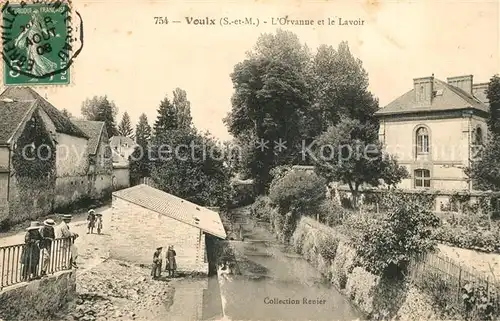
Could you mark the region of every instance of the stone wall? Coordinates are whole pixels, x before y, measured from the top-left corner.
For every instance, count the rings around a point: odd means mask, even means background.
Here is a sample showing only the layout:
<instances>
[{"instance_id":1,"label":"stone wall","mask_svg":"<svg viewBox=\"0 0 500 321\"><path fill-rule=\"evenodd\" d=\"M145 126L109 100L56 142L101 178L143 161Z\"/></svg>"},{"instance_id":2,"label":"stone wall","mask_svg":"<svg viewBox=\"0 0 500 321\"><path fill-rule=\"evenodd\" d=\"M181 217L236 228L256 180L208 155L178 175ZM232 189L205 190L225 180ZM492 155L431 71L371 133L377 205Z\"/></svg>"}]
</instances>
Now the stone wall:
<instances>
[{"instance_id":1,"label":"stone wall","mask_svg":"<svg viewBox=\"0 0 500 321\"><path fill-rule=\"evenodd\" d=\"M317 222L310 218L302 217L292 238L292 242L296 250L310 262L324 275L367 316L375 319L424 320L439 319L437 311L434 310L431 298L409 283L401 281L391 281L383 279L368 272L362 268L354 266L355 251L347 239L338 234L335 230ZM328 236L339 240L333 259L325 259L323 244ZM333 246L327 242L330 251Z\"/></svg>"},{"instance_id":2,"label":"stone wall","mask_svg":"<svg viewBox=\"0 0 500 321\"><path fill-rule=\"evenodd\" d=\"M88 198L89 194L89 182L86 174L81 176L72 176L56 177L56 186L54 196L54 210L62 209L75 203L84 198Z\"/></svg>"},{"instance_id":3,"label":"stone wall","mask_svg":"<svg viewBox=\"0 0 500 321\"><path fill-rule=\"evenodd\" d=\"M117 164L113 164L114 167L113 172L113 189L115 190L119 190L121 189L130 187L130 177L128 163L127 165Z\"/></svg>"},{"instance_id":4,"label":"stone wall","mask_svg":"<svg viewBox=\"0 0 500 321\"><path fill-rule=\"evenodd\" d=\"M112 216L110 226L111 242L110 257L115 259L128 261L132 263L150 265L156 247L163 246L163 257L169 245L174 245L177 254L176 260L179 271L208 273L208 264L205 257L205 238L200 229L123 200L119 198L113 197L112 210Z\"/></svg>"},{"instance_id":5,"label":"stone wall","mask_svg":"<svg viewBox=\"0 0 500 321\"><path fill-rule=\"evenodd\" d=\"M76 277L74 271L64 271L40 280L32 281L28 283L23 283L3 289L0 293L0 318L11 321L38 320L47 320L67 304L71 300L76 296Z\"/></svg>"}]
</instances>

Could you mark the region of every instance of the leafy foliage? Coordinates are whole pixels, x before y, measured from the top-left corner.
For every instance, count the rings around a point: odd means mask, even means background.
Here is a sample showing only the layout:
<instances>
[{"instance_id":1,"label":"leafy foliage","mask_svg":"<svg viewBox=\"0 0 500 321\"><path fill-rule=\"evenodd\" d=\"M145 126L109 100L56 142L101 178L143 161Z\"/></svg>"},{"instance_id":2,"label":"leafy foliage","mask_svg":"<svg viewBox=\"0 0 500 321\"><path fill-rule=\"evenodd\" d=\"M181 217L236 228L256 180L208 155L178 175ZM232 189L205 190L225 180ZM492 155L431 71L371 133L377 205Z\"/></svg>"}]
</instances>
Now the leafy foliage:
<instances>
[{"instance_id":1,"label":"leafy foliage","mask_svg":"<svg viewBox=\"0 0 500 321\"><path fill-rule=\"evenodd\" d=\"M331 126L326 132L319 136L314 147L315 163L316 171L330 182L335 181L348 184L354 199L354 206L356 206L356 202L359 192L359 187L365 184L377 186L384 180L390 185L394 185L398 183L404 178L408 176L406 169L398 165L396 160L393 156L387 157L382 152L382 145L378 142L376 132L372 124L363 124L358 120L346 118L342 118L341 122L335 126Z\"/></svg>"},{"instance_id":2,"label":"leafy foliage","mask_svg":"<svg viewBox=\"0 0 500 321\"><path fill-rule=\"evenodd\" d=\"M62 109L61 112L64 116L68 118L72 118L73 117L71 113L66 109Z\"/></svg>"},{"instance_id":3,"label":"leafy foliage","mask_svg":"<svg viewBox=\"0 0 500 321\"><path fill-rule=\"evenodd\" d=\"M340 117L344 116L359 120L363 125L370 125L376 130L378 125L374 115L378 107L378 102L368 90L368 76L362 65L361 61L352 55L346 42L342 42L336 51L332 46L321 46L314 56L306 46L302 44L296 35L287 31L278 30L276 34L264 34L258 39L254 50L248 53L247 59L235 66L232 78L235 89L232 100L232 109L225 120L231 134L244 143L246 153L242 166L256 182L259 193L266 192L272 177L268 174L273 167L289 163L313 164L314 160L309 154L303 151L303 145L308 145L320 134L330 126L338 124ZM272 145L281 140L286 142L286 150L274 150ZM268 142L267 148L257 149L252 145L261 140Z\"/></svg>"},{"instance_id":4,"label":"leafy foliage","mask_svg":"<svg viewBox=\"0 0 500 321\"><path fill-rule=\"evenodd\" d=\"M168 97L165 97L163 101L161 101L160 105L157 111L158 115L153 127L154 133L155 136L166 135L169 131L178 129L177 122L177 116L175 113L175 109Z\"/></svg>"},{"instance_id":5,"label":"leafy foliage","mask_svg":"<svg viewBox=\"0 0 500 321\"><path fill-rule=\"evenodd\" d=\"M173 92L173 98L172 102L173 106L176 111L177 119L179 128L189 128L192 124L192 120L190 106L191 105L187 98L187 94L185 90L177 88Z\"/></svg>"},{"instance_id":6,"label":"leafy foliage","mask_svg":"<svg viewBox=\"0 0 500 321\"><path fill-rule=\"evenodd\" d=\"M192 125L192 119L190 111L190 103L187 99L187 93L183 90L179 88L176 88L173 93L173 99L171 102L167 95L159 105L157 119L154 124L153 128L155 136L168 135L169 131L176 130L188 130Z\"/></svg>"},{"instance_id":7,"label":"leafy foliage","mask_svg":"<svg viewBox=\"0 0 500 321\"><path fill-rule=\"evenodd\" d=\"M117 131L118 135L127 137L134 138L133 131L129 114L125 111L120 122L118 126L118 130Z\"/></svg>"},{"instance_id":8,"label":"leafy foliage","mask_svg":"<svg viewBox=\"0 0 500 321\"><path fill-rule=\"evenodd\" d=\"M473 161L470 168L466 169L466 173L473 181L476 188L483 190L487 190L500 191L500 138L499 134L493 134L489 139L484 149L480 150L480 156Z\"/></svg>"},{"instance_id":9,"label":"leafy foliage","mask_svg":"<svg viewBox=\"0 0 500 321\"><path fill-rule=\"evenodd\" d=\"M95 96L91 99L87 99L82 103L81 112L84 117L88 120L97 121L105 121L108 137L114 137L117 133L116 123L115 119L118 112L118 109L113 101L110 101L107 96Z\"/></svg>"},{"instance_id":10,"label":"leafy foliage","mask_svg":"<svg viewBox=\"0 0 500 321\"><path fill-rule=\"evenodd\" d=\"M435 242L432 237L432 232L439 224L439 220L418 198L411 194L399 194L391 193L391 197L386 201L393 203L385 218L379 219L366 219L366 223L362 228L361 232L356 241L356 249L359 256L359 264L374 274L398 277L404 273L413 257L433 251L435 247Z\"/></svg>"},{"instance_id":11,"label":"leafy foliage","mask_svg":"<svg viewBox=\"0 0 500 321\"><path fill-rule=\"evenodd\" d=\"M149 177L150 173L149 146L151 138L151 128L148 122L147 116L144 113L140 115L139 120L136 127L136 134L135 138L138 145L132 154L129 158L129 165L130 181L132 185L138 184L143 177Z\"/></svg>"},{"instance_id":12,"label":"leafy foliage","mask_svg":"<svg viewBox=\"0 0 500 321\"><path fill-rule=\"evenodd\" d=\"M136 136L135 134L136 143L140 146L144 148L149 144L151 137L151 127L149 124L146 114L142 113L139 118L139 120L136 126Z\"/></svg>"},{"instance_id":13,"label":"leafy foliage","mask_svg":"<svg viewBox=\"0 0 500 321\"><path fill-rule=\"evenodd\" d=\"M490 80L487 91L487 97L489 101L490 109L490 115L488 121L488 127L490 132L494 135L500 135L500 78L498 75L494 75Z\"/></svg>"},{"instance_id":14,"label":"leafy foliage","mask_svg":"<svg viewBox=\"0 0 500 321\"><path fill-rule=\"evenodd\" d=\"M278 177L272 181L269 192L269 196L272 202L277 205L281 213L285 213L292 211L302 213L313 213L313 211L317 210L318 206L325 197L325 193L326 187L324 179L317 176L314 172L308 171L291 171L286 173L283 177Z\"/></svg>"},{"instance_id":15,"label":"leafy foliage","mask_svg":"<svg viewBox=\"0 0 500 321\"><path fill-rule=\"evenodd\" d=\"M13 168L18 180L22 180L22 178L29 178L35 180L43 180L47 181L55 175L55 160L56 148L44 124L43 120L39 114L35 112L30 120L27 122L21 135L16 141L12 159Z\"/></svg>"},{"instance_id":16,"label":"leafy foliage","mask_svg":"<svg viewBox=\"0 0 500 321\"><path fill-rule=\"evenodd\" d=\"M151 173L160 189L203 206L216 206L225 207L230 197L230 177L224 165L221 145L214 138L207 134L201 134L193 130L178 130L157 138L151 152L152 156Z\"/></svg>"}]
</instances>

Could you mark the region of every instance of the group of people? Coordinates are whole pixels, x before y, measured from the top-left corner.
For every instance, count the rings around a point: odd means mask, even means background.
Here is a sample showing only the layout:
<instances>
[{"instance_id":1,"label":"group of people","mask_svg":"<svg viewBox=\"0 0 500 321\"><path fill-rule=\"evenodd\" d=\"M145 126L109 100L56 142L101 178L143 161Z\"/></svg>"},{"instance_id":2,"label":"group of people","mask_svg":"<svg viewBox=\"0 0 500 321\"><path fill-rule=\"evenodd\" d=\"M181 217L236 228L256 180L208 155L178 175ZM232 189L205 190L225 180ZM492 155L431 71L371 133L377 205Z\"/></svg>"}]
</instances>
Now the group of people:
<instances>
[{"instance_id":1,"label":"group of people","mask_svg":"<svg viewBox=\"0 0 500 321\"><path fill-rule=\"evenodd\" d=\"M177 269L176 258L176 252L173 245L169 245L166 255L166 266L165 270L168 271L168 277L174 277ZM162 251L163 247L158 247L153 255L153 262L151 275L153 279L157 279L161 277L162 265Z\"/></svg>"},{"instance_id":2,"label":"group of people","mask_svg":"<svg viewBox=\"0 0 500 321\"><path fill-rule=\"evenodd\" d=\"M102 227L103 229L102 215L101 213L97 213L92 209L88 211L87 222L88 222L87 226L88 230L87 234L93 234L94 228L97 227L97 233L101 235Z\"/></svg>"},{"instance_id":3,"label":"group of people","mask_svg":"<svg viewBox=\"0 0 500 321\"><path fill-rule=\"evenodd\" d=\"M64 215L61 222L58 227L53 219L48 219L41 223L37 221L33 221L27 229L25 236L25 245L21 253L21 277L23 281L28 281L46 276L50 265L52 250L52 245L58 233L58 238L62 238L61 249L65 253L70 252L68 267L76 267L77 252L73 242L78 236L78 234L71 232L68 223L72 220L72 215ZM41 268L40 275L38 272L41 259Z\"/></svg>"}]
</instances>

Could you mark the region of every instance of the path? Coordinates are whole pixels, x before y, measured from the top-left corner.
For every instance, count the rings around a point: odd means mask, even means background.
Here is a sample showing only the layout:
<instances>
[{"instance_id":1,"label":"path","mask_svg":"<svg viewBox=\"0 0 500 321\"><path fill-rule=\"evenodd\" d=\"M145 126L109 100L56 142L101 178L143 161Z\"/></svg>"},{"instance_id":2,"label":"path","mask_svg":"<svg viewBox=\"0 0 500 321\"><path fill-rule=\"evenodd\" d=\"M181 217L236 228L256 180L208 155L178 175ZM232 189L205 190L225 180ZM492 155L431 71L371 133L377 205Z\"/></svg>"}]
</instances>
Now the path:
<instances>
[{"instance_id":1,"label":"path","mask_svg":"<svg viewBox=\"0 0 500 321\"><path fill-rule=\"evenodd\" d=\"M96 266L108 257L108 252L106 247L100 245L107 243L109 238L109 234L107 234L107 227L109 227L111 218L111 207L105 206L96 209L96 212L103 214L103 226L104 230L102 235L94 234L87 234L86 219L86 213L74 215L75 219L70 224L70 230L80 235L76 240L75 244L78 249L78 255L77 263L79 267L77 274L86 269ZM20 244L24 244L25 231L20 231L14 234L10 233L0 234L0 246L4 246ZM5 262L5 264L10 266L9 270L13 269L20 269L20 264L17 262ZM9 273L5 269L4 273L4 277ZM2 267L2 261L0 261L0 270ZM8 281L4 286L9 284ZM56 221L57 225L60 221Z\"/></svg>"}]
</instances>

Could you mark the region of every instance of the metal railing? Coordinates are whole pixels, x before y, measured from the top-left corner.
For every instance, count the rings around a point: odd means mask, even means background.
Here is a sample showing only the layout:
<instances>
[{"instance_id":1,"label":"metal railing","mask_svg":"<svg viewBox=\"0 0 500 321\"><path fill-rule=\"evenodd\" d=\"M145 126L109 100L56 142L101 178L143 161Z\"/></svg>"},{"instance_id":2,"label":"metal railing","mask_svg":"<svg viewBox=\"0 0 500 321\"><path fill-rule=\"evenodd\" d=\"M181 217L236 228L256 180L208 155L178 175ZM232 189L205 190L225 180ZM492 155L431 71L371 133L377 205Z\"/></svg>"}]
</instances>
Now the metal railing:
<instances>
[{"instance_id":1,"label":"metal railing","mask_svg":"<svg viewBox=\"0 0 500 321\"><path fill-rule=\"evenodd\" d=\"M71 247L74 241L73 237L68 238L60 238L56 239L51 242L50 250L43 248L41 250L38 244L18 244L0 247L0 269L1 273L0 280L0 291L5 287L39 278L45 274L49 275L60 271L72 269L71 260Z\"/></svg>"}]
</instances>

